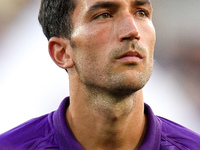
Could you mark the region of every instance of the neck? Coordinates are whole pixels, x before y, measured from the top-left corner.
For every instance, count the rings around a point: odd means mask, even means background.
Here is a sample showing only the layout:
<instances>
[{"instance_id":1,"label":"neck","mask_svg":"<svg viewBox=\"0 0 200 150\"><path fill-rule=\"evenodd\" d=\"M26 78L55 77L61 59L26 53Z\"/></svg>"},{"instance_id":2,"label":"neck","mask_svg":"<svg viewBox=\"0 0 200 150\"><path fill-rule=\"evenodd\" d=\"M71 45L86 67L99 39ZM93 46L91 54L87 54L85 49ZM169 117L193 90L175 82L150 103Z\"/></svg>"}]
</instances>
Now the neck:
<instances>
[{"instance_id":1,"label":"neck","mask_svg":"<svg viewBox=\"0 0 200 150\"><path fill-rule=\"evenodd\" d=\"M104 95L100 94L89 94L84 91L78 90L73 90L73 87L70 91L78 91L78 93L74 92L70 93L70 105L67 111L67 120L70 127L74 135L81 145L86 149L116 149L138 149L142 141L145 130L145 124L146 122L144 112L144 106L143 101L142 90L136 92L129 96L122 99L118 100L114 97Z\"/></svg>"}]
</instances>

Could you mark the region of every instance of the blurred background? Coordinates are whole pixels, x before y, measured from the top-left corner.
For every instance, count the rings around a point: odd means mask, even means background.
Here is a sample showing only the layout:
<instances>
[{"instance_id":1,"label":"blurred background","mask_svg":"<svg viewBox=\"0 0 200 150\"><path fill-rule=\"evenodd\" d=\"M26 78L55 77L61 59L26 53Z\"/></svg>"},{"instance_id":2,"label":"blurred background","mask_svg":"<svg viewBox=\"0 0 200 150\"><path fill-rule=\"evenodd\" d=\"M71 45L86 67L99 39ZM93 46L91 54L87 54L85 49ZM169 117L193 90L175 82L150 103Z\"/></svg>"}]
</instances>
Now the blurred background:
<instances>
[{"instance_id":1,"label":"blurred background","mask_svg":"<svg viewBox=\"0 0 200 150\"><path fill-rule=\"evenodd\" d=\"M48 43L37 20L40 2L39 0L0 0L0 122L0 133L4 132L30 119L50 112L56 110L63 98L69 95L68 76L66 72L55 65L48 54ZM153 20L157 33L157 40L155 48L155 64L153 73L150 80L144 89L144 94L145 102L151 106L155 114L169 119L187 127L200 134L200 43L200 0L151 0L152 2L154 11Z\"/></svg>"}]
</instances>

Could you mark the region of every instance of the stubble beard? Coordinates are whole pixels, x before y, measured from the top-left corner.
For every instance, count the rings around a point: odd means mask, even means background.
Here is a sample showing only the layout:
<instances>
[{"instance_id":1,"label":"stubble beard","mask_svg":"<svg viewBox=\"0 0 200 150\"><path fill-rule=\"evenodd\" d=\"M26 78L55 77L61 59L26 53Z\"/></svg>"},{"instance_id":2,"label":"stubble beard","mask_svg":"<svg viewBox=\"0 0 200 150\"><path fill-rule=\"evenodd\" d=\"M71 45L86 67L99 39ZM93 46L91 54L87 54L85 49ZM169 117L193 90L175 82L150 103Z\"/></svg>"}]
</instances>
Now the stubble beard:
<instances>
[{"instance_id":1,"label":"stubble beard","mask_svg":"<svg viewBox=\"0 0 200 150\"><path fill-rule=\"evenodd\" d=\"M117 74L113 75L111 71L108 69L104 70L104 72L99 72L99 75L98 72L98 68L91 68L88 70L93 70L94 73L88 74L86 72L82 72L80 68L82 66L80 66L75 65L76 69L79 75L81 83L83 83L88 92L92 95L107 95L107 96L115 99L118 101L123 99L132 95L145 86L149 79L151 75L152 71L151 67L147 69L145 73L140 73L134 72L134 75L128 75L128 77L126 73Z\"/></svg>"},{"instance_id":2,"label":"stubble beard","mask_svg":"<svg viewBox=\"0 0 200 150\"><path fill-rule=\"evenodd\" d=\"M122 74L111 77L111 78L108 85L106 90L109 91L110 94L120 99L122 99L128 97L132 95L143 88L145 86L149 79L151 74L151 72L149 69L148 73L142 74L138 73L134 73L138 75L136 75L137 77L133 77L136 76L134 75L126 77L128 76L126 74Z\"/></svg>"},{"instance_id":3,"label":"stubble beard","mask_svg":"<svg viewBox=\"0 0 200 150\"><path fill-rule=\"evenodd\" d=\"M114 97L119 100L129 96L133 94L139 90L143 88L148 81L152 73L153 65L153 58L148 63L152 64L151 65L147 64L145 65L148 65L145 72L141 73L137 73L137 74L132 77L126 78L128 77L124 74L119 74L113 75L111 69L110 71L109 67L107 68L102 72L99 71L102 69L98 69L98 64L91 66L93 67L89 66L87 67L91 67L89 69L87 68L86 70L90 70L90 74L86 73L88 72L84 70L81 68L86 67L86 66L82 66L77 63L75 66L77 72L79 76L80 81L84 84L85 88L93 95L100 95L104 94L114 98ZM114 57L112 56L116 54L128 50L127 46L128 46L130 42L126 42L128 43L126 44L121 48L116 49L111 52L109 57ZM146 50L145 49L140 47L134 43L130 46L134 49L139 49L143 54ZM72 47L75 49L78 49L77 45L72 39L70 42ZM136 76L133 83L132 80L131 78L134 78L134 76ZM91 70L93 70L93 73L91 73ZM78 62L85 61L83 60L82 60ZM134 67L133 65L133 69L134 71Z\"/></svg>"}]
</instances>

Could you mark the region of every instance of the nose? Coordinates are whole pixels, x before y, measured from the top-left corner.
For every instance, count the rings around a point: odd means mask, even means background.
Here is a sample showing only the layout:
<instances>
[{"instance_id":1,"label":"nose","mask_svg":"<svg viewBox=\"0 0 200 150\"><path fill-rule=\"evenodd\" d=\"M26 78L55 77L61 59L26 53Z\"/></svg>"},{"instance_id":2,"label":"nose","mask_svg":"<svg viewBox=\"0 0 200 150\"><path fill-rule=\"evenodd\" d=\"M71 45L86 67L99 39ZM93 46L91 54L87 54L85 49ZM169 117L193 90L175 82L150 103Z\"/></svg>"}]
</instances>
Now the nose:
<instances>
[{"instance_id":1,"label":"nose","mask_svg":"<svg viewBox=\"0 0 200 150\"><path fill-rule=\"evenodd\" d=\"M119 25L120 23L120 27L119 28L121 29L118 29L119 33L119 38L120 42L127 41L127 40L129 41L136 40L140 40L140 34L137 26L133 16L131 15L125 15L127 16L123 16L122 20L121 18Z\"/></svg>"}]
</instances>

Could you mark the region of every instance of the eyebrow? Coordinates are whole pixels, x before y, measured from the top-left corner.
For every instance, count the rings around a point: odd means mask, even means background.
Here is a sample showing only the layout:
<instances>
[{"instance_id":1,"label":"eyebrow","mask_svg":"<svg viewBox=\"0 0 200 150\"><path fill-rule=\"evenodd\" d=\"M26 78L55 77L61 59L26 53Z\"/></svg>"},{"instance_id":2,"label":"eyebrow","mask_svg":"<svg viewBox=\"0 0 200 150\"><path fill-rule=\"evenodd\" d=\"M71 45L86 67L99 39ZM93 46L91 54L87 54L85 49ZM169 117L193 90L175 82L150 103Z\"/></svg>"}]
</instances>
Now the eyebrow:
<instances>
[{"instance_id":1,"label":"eyebrow","mask_svg":"<svg viewBox=\"0 0 200 150\"><path fill-rule=\"evenodd\" d=\"M108 2L102 1L98 1L100 2L97 2L88 9L88 13L90 13L94 12L99 9L113 8L117 9L118 8L120 4L117 3L113 1L114 2L106 1ZM152 8L151 4L149 0L135 0L131 2L132 4L132 6L148 6L151 10Z\"/></svg>"},{"instance_id":2,"label":"eyebrow","mask_svg":"<svg viewBox=\"0 0 200 150\"><path fill-rule=\"evenodd\" d=\"M99 9L107 8L111 8L115 7L116 8L120 6L118 4L114 2L108 2L110 1L106 2L101 1L103 2L97 2L89 8L88 12L93 12Z\"/></svg>"},{"instance_id":3,"label":"eyebrow","mask_svg":"<svg viewBox=\"0 0 200 150\"><path fill-rule=\"evenodd\" d=\"M136 0L132 2L132 6L144 6L150 8L148 9L152 11L153 10L150 0Z\"/></svg>"},{"instance_id":4,"label":"eyebrow","mask_svg":"<svg viewBox=\"0 0 200 150\"><path fill-rule=\"evenodd\" d=\"M108 8L115 8L115 9L119 7L119 4L115 2L105 1L107 2L103 1L99 1L101 2L97 2L89 8L88 12L90 13L91 11L91 13L99 9ZM151 9L151 4L149 0L135 0L131 2L133 6L146 6L146 5L150 7Z\"/></svg>"},{"instance_id":5,"label":"eyebrow","mask_svg":"<svg viewBox=\"0 0 200 150\"><path fill-rule=\"evenodd\" d=\"M151 4L149 0L135 0L133 3L133 4L138 6L145 5L150 5L151 7Z\"/></svg>"}]
</instances>

